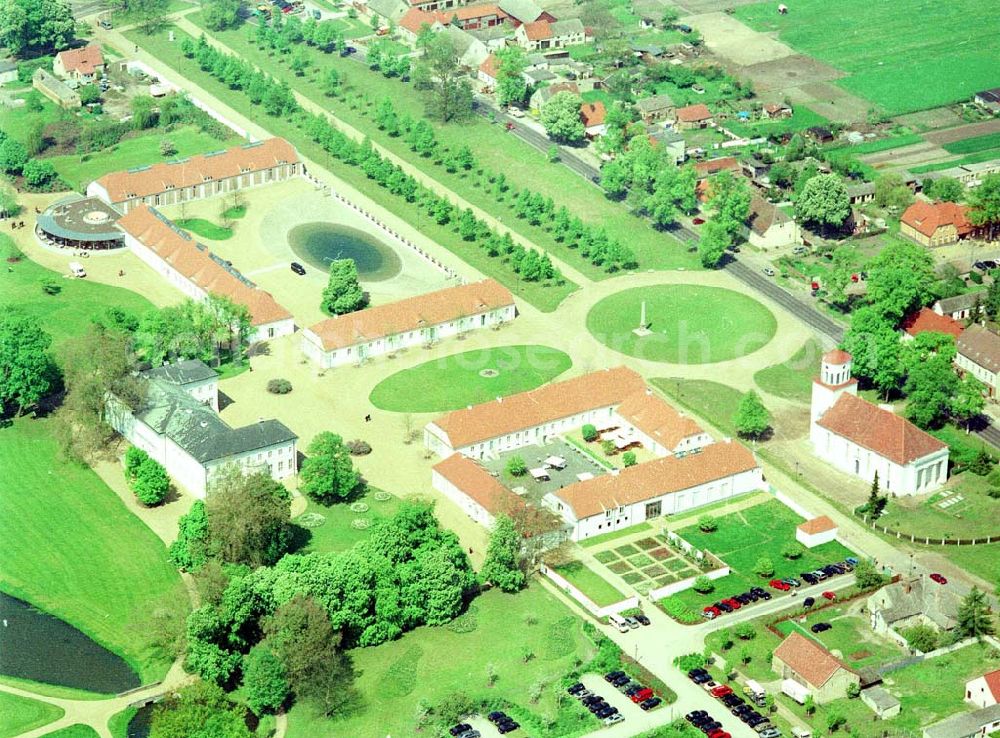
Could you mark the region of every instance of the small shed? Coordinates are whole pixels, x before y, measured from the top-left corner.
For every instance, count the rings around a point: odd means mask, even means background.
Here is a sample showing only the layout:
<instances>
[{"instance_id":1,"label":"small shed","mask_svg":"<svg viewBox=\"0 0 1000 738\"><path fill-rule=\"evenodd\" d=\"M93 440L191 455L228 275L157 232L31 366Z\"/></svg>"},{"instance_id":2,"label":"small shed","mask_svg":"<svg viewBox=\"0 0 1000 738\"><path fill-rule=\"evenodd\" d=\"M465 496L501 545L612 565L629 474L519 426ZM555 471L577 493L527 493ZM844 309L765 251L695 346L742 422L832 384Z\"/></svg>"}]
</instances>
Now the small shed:
<instances>
[{"instance_id":1,"label":"small shed","mask_svg":"<svg viewBox=\"0 0 1000 738\"><path fill-rule=\"evenodd\" d=\"M833 541L836 537L838 530L837 525L828 517L824 515L806 521L797 526L796 533L796 540L809 549L819 545Z\"/></svg>"},{"instance_id":2,"label":"small shed","mask_svg":"<svg viewBox=\"0 0 1000 738\"><path fill-rule=\"evenodd\" d=\"M12 82L16 82L18 79L18 70L15 62L8 60L0 60L0 86Z\"/></svg>"},{"instance_id":3,"label":"small shed","mask_svg":"<svg viewBox=\"0 0 1000 738\"><path fill-rule=\"evenodd\" d=\"M863 690L860 696L862 701L872 710L879 719L885 720L893 718L899 715L901 710L901 705L900 701L883 688L878 686Z\"/></svg>"}]
</instances>

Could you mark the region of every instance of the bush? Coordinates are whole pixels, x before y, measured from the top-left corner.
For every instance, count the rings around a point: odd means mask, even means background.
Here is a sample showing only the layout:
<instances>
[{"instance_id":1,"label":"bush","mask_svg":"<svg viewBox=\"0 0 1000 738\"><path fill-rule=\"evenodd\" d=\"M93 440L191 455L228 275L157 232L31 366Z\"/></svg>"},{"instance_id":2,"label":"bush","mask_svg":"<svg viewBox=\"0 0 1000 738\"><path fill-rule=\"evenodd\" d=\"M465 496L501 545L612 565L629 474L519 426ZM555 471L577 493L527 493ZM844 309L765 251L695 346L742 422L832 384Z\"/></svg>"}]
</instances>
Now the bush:
<instances>
[{"instance_id":1,"label":"bush","mask_svg":"<svg viewBox=\"0 0 1000 738\"><path fill-rule=\"evenodd\" d=\"M717 530L718 524L714 517L706 514L698 518L698 528L703 532L713 532Z\"/></svg>"},{"instance_id":2,"label":"bush","mask_svg":"<svg viewBox=\"0 0 1000 738\"><path fill-rule=\"evenodd\" d=\"M616 447L614 442L610 440L603 440L600 445L603 453L607 456L610 456L614 454L616 450Z\"/></svg>"},{"instance_id":3,"label":"bush","mask_svg":"<svg viewBox=\"0 0 1000 738\"><path fill-rule=\"evenodd\" d=\"M761 556L754 565L753 572L759 576L764 577L771 577L774 573L774 565L771 559L765 556Z\"/></svg>"},{"instance_id":4,"label":"bush","mask_svg":"<svg viewBox=\"0 0 1000 738\"><path fill-rule=\"evenodd\" d=\"M745 623L739 624L733 628L733 633L742 640L752 640L756 635L756 628L750 623Z\"/></svg>"},{"instance_id":5,"label":"bush","mask_svg":"<svg viewBox=\"0 0 1000 738\"><path fill-rule=\"evenodd\" d=\"M707 662L703 654L699 653L690 653L675 658L674 663L678 668L685 672L700 668L704 668Z\"/></svg>"},{"instance_id":6,"label":"bush","mask_svg":"<svg viewBox=\"0 0 1000 738\"><path fill-rule=\"evenodd\" d=\"M706 594L714 590L714 584L706 575L700 575L695 580L693 584L693 589L699 593Z\"/></svg>"},{"instance_id":7,"label":"bush","mask_svg":"<svg viewBox=\"0 0 1000 738\"><path fill-rule=\"evenodd\" d=\"M593 424L585 424L582 428L581 432L584 440L588 442L591 442L597 439L598 435L596 428Z\"/></svg>"},{"instance_id":8,"label":"bush","mask_svg":"<svg viewBox=\"0 0 1000 738\"><path fill-rule=\"evenodd\" d=\"M798 559L803 554L804 550L803 546L796 542L791 542L782 549L782 556L788 559Z\"/></svg>"},{"instance_id":9,"label":"bush","mask_svg":"<svg viewBox=\"0 0 1000 738\"><path fill-rule=\"evenodd\" d=\"M372 450L371 444L359 439L354 440L350 441L345 444L350 454L354 456L360 456L370 454Z\"/></svg>"},{"instance_id":10,"label":"bush","mask_svg":"<svg viewBox=\"0 0 1000 738\"><path fill-rule=\"evenodd\" d=\"M153 459L147 456L136 468L132 484L132 488L140 502L148 506L155 506L163 502L167 495L170 485L170 480L163 466Z\"/></svg>"},{"instance_id":11,"label":"bush","mask_svg":"<svg viewBox=\"0 0 1000 738\"><path fill-rule=\"evenodd\" d=\"M515 477L519 477L525 475L527 472L527 467L523 458L519 456L512 456L507 462L506 467L505 467L508 474Z\"/></svg>"},{"instance_id":12,"label":"bush","mask_svg":"<svg viewBox=\"0 0 1000 738\"><path fill-rule=\"evenodd\" d=\"M637 457L634 451L626 451L622 456L622 461L625 467L630 467L636 465L637 461Z\"/></svg>"},{"instance_id":13,"label":"bush","mask_svg":"<svg viewBox=\"0 0 1000 738\"><path fill-rule=\"evenodd\" d=\"M905 638L908 644L913 648L924 653L932 651L938 646L939 636L936 630L931 626L924 624L919 624L901 631L901 635Z\"/></svg>"},{"instance_id":14,"label":"bush","mask_svg":"<svg viewBox=\"0 0 1000 738\"><path fill-rule=\"evenodd\" d=\"M267 390L269 393L282 395L290 393L292 390L292 385L290 381L280 378L268 380L267 386Z\"/></svg>"},{"instance_id":15,"label":"bush","mask_svg":"<svg viewBox=\"0 0 1000 738\"><path fill-rule=\"evenodd\" d=\"M55 295L60 293L62 288L61 284L54 278L50 277L42 277L39 281L39 283L43 292L48 295Z\"/></svg>"},{"instance_id":16,"label":"bush","mask_svg":"<svg viewBox=\"0 0 1000 738\"><path fill-rule=\"evenodd\" d=\"M665 613L681 624L693 624L702 622L702 618L700 614L676 598L671 597L661 601L658 604Z\"/></svg>"}]
</instances>

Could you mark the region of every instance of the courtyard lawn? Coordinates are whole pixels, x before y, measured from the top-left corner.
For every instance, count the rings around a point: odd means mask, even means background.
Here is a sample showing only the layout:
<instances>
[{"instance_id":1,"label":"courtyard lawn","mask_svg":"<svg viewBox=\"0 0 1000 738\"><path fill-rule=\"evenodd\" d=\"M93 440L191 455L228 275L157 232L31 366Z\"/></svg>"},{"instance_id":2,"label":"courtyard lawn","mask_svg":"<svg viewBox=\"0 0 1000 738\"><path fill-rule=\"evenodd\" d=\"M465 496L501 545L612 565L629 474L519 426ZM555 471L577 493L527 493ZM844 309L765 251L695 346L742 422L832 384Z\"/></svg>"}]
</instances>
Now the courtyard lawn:
<instances>
[{"instance_id":1,"label":"courtyard lawn","mask_svg":"<svg viewBox=\"0 0 1000 738\"><path fill-rule=\"evenodd\" d=\"M857 603L849 603L815 611L807 615L801 624L796 620L785 620L775 626L785 636L795 631L822 644L827 650L834 651L851 668L878 667L905 658L909 655L894 641L877 635L872 631L867 617L860 614L849 614L848 610ZM817 634L811 633L811 626L822 621L833 625L830 630Z\"/></svg>"},{"instance_id":2,"label":"courtyard lawn","mask_svg":"<svg viewBox=\"0 0 1000 738\"><path fill-rule=\"evenodd\" d=\"M37 92L35 97L41 101L42 111L31 111L27 106L13 107L6 105L0 105L0 130L24 144L29 131L31 122L40 121L45 125L56 121L71 114L60 109L52 102ZM23 92L19 92L13 95L13 99L23 99L32 91L31 87Z\"/></svg>"},{"instance_id":3,"label":"courtyard lawn","mask_svg":"<svg viewBox=\"0 0 1000 738\"><path fill-rule=\"evenodd\" d=\"M42 738L99 738L98 733L92 728L85 724L76 724L45 734Z\"/></svg>"},{"instance_id":4,"label":"courtyard lawn","mask_svg":"<svg viewBox=\"0 0 1000 738\"><path fill-rule=\"evenodd\" d=\"M431 239L486 275L496 279L513 291L521 299L526 300L543 312L551 312L571 293L579 287L571 281L563 279L559 284L525 283L498 259L487 256L483 250L470 247L450 225L441 226L420 217L420 212L383 188L372 186L370 179L359 169L334 159L300 130L276 119L268 120L263 121L274 133L282 135L293 143L303 156L325 163L330 172L366 194L370 199L408 221ZM199 69L195 61L185 58L179 50L180 42L189 35L173 27L167 27L149 36L133 29L125 33L126 37L147 50L182 76L196 81L206 90L252 120L261 120L260 108L252 105L244 94L230 89ZM368 72L363 66L332 54L344 66L343 73L352 80L359 80ZM219 34L241 51L247 45L242 31L233 35ZM316 88L310 88L312 94L325 108L331 102ZM279 71L272 59L259 62L276 75ZM393 90L394 101L402 106L407 97L399 95L400 90ZM168 41L168 31L175 32L176 42ZM513 227L517 226L513 215L507 222ZM351 120L344 108L345 119ZM476 148L470 139L469 147ZM658 249L670 253L672 249ZM379 132L372 129L373 137Z\"/></svg>"},{"instance_id":5,"label":"courtyard lawn","mask_svg":"<svg viewBox=\"0 0 1000 738\"><path fill-rule=\"evenodd\" d=\"M468 612L444 627L423 627L403 635L400 639L372 648L359 648L350 652L357 677L354 684L357 696L343 712L332 719L319 718L306 705L296 704L289 713L288 738L314 738L318 736L417 736L416 709L423 700L434 706L453 694L464 693L474 701L489 699L517 705L517 710L506 709L517 717L526 712L552 716L557 722L545 733L524 728L535 738L573 737L600 727L590 715L578 717L579 704L561 700L559 680L579 663L589 660L594 649L582 631L582 621L536 582L527 589L512 596L494 589L474 599ZM531 704L530 691L535 684L544 685L538 703ZM487 668L491 663L497 676L493 687L487 685ZM427 727L428 736L437 733Z\"/></svg>"},{"instance_id":6,"label":"courtyard lawn","mask_svg":"<svg viewBox=\"0 0 1000 738\"><path fill-rule=\"evenodd\" d=\"M447 356L398 372L380 382L372 391L369 400L379 409L397 412L439 412L448 411L534 389L554 379L571 367L573 361L564 352L541 345L513 345L464 352Z\"/></svg>"},{"instance_id":7,"label":"courtyard lawn","mask_svg":"<svg viewBox=\"0 0 1000 738\"><path fill-rule=\"evenodd\" d=\"M987 493L992 486L987 478L965 471L949 479L945 487L929 497L925 496L919 501L911 498L893 499L880 519L879 524L904 533L935 538L971 538L995 535L997 528L995 520L1000 508L1000 501L989 497Z\"/></svg>"},{"instance_id":8,"label":"courtyard lawn","mask_svg":"<svg viewBox=\"0 0 1000 738\"><path fill-rule=\"evenodd\" d=\"M805 106L799 105L793 107L793 113L790 118L770 119L742 122L737 119L727 120L725 125L728 130L745 137L756 137L779 136L785 133L792 133L804 130L813 126L825 126L831 123L828 119ZM739 102L734 102L735 107L739 107Z\"/></svg>"},{"instance_id":9,"label":"courtyard lawn","mask_svg":"<svg viewBox=\"0 0 1000 738\"><path fill-rule=\"evenodd\" d=\"M764 391L775 396L801 403L808 404L811 400L812 384L822 351L822 347L817 341L811 339L786 362L768 367L757 372L754 376L755 383Z\"/></svg>"},{"instance_id":10,"label":"courtyard lawn","mask_svg":"<svg viewBox=\"0 0 1000 738\"><path fill-rule=\"evenodd\" d=\"M750 354L768 343L776 332L776 319L764 305L749 297L728 289L685 285L660 285L625 290L602 299L590 311L587 317L587 328L597 340L614 350L645 360L684 364L703 364L723 361ZM640 337L633 333L639 322L643 302L646 306L646 319L651 335Z\"/></svg>"},{"instance_id":11,"label":"courtyard lawn","mask_svg":"<svg viewBox=\"0 0 1000 738\"><path fill-rule=\"evenodd\" d=\"M137 518L123 506L116 494L90 469L60 459L51 431L52 420L21 418L0 430L0 478L17 480L17 485L4 485L0 494L0 539L5 543L0 588L68 622L127 660L146 683L164 676L170 663L154 653L151 643L151 610L167 602L184 603L188 600L178 573L167 558L165 545Z\"/></svg>"},{"instance_id":12,"label":"courtyard lawn","mask_svg":"<svg viewBox=\"0 0 1000 738\"><path fill-rule=\"evenodd\" d=\"M0 738L13 738L36 728L41 727L62 717L66 713L63 709L54 705L0 691Z\"/></svg>"},{"instance_id":13,"label":"courtyard lawn","mask_svg":"<svg viewBox=\"0 0 1000 738\"><path fill-rule=\"evenodd\" d=\"M224 149L239 144L243 140L234 135L222 141L192 126L183 126L169 132L158 129L152 129L134 137L126 138L116 145L100 151L83 154L70 154L43 158L53 164L62 179L73 189L79 191L83 189L92 181L107 173ZM163 140L170 140L177 151L169 157L161 156L160 145Z\"/></svg>"},{"instance_id":14,"label":"courtyard lawn","mask_svg":"<svg viewBox=\"0 0 1000 738\"><path fill-rule=\"evenodd\" d=\"M742 395L739 391L727 385L709 380L697 380L662 378L654 378L649 381L672 400L713 425L724 433L732 436L736 434L732 419L739 405Z\"/></svg>"},{"instance_id":15,"label":"courtyard lawn","mask_svg":"<svg viewBox=\"0 0 1000 738\"><path fill-rule=\"evenodd\" d=\"M368 536L368 529L375 518L393 516L402 501L396 496L370 487L364 495L351 502L343 502L325 505L309 499L305 512L292 521L298 526L299 553L323 553L345 551ZM323 516L323 521L317 520L316 515ZM354 521L365 521L356 525ZM352 504L357 511L352 510Z\"/></svg>"},{"instance_id":16,"label":"courtyard lawn","mask_svg":"<svg viewBox=\"0 0 1000 738\"><path fill-rule=\"evenodd\" d=\"M202 218L177 219L173 222L180 227L196 235L206 239L215 240L229 240L233 235L233 229L218 225Z\"/></svg>"},{"instance_id":17,"label":"courtyard lawn","mask_svg":"<svg viewBox=\"0 0 1000 738\"><path fill-rule=\"evenodd\" d=\"M762 504L717 517L717 529L709 533L701 531L696 523L675 532L697 549L710 551L730 566L731 574L714 581L715 589L708 594L701 594L692 589L675 594L672 598L697 611L717 600L746 590L753 586L765 586L770 578L798 577L800 572L813 570L822 565L851 556L852 552L837 541L806 549L798 559L788 560L782 554L783 547L795 542L795 527L804 520L778 500L770 500ZM759 557L771 558L775 570L773 576L761 577L752 572Z\"/></svg>"},{"instance_id":18,"label":"courtyard lawn","mask_svg":"<svg viewBox=\"0 0 1000 738\"><path fill-rule=\"evenodd\" d=\"M613 604L624 600L626 596L602 577L582 562L574 561L565 564L553 567L554 571L578 589L600 607Z\"/></svg>"},{"instance_id":19,"label":"courtyard lawn","mask_svg":"<svg viewBox=\"0 0 1000 738\"><path fill-rule=\"evenodd\" d=\"M737 7L734 16L753 28L765 32L778 31L779 39L797 50L848 73L835 83L876 104L892 115L941 106L971 98L976 91L997 86L998 81L996 60L1000 57L1000 4L968 0L931 4L918 0L901 0L891 3L873 3L868 0L842 0L833 14L827 0L799 0L788 15L777 14L773 1Z\"/></svg>"},{"instance_id":20,"label":"courtyard lawn","mask_svg":"<svg viewBox=\"0 0 1000 738\"><path fill-rule=\"evenodd\" d=\"M501 217L504 223L591 278L600 279L608 275L601 268L592 265L563 243L556 242L544 228L532 227L516 217L508 202L499 203L481 188L475 178L464 172L450 174L412 151L401 138L393 138L377 128L368 109L354 107L324 95L319 82L327 69L336 68L354 89L365 94L374 103L389 97L398 113L420 119L425 113L421 96L397 78L389 79L353 60L305 47L313 66L303 77L296 76L287 66L288 58L271 56L249 43L244 29L216 32L205 29L200 12L187 18L246 59L289 82L292 87L345 122L359 129L377 142L487 212ZM648 221L630 214L622 204L608 200L597 186L560 164L547 162L546 151L541 151L477 115L459 124L433 124L439 143L452 148L468 146L481 164L494 172L502 172L513 189L528 188L554 200L556 205L564 204L585 222L597 225L634 250L641 269L701 269L699 258L676 239L653 228ZM152 37L157 49L147 43L149 37L128 33L130 39L159 54L159 39L165 33ZM164 45L176 54L176 43ZM173 65L172 56L158 56Z\"/></svg>"},{"instance_id":21,"label":"courtyard lawn","mask_svg":"<svg viewBox=\"0 0 1000 738\"><path fill-rule=\"evenodd\" d=\"M652 526L648 521L644 521L634 526L588 538L579 542L580 547L589 548L601 545L620 538L633 535L642 532L652 530Z\"/></svg>"},{"instance_id":22,"label":"courtyard lawn","mask_svg":"<svg viewBox=\"0 0 1000 738\"><path fill-rule=\"evenodd\" d=\"M91 322L92 317L99 315L108 307L115 306L131 311L139 315L153 308L152 303L136 293L123 289L79 279L63 279L63 275L45 268L24 257L20 262L10 265L11 271L0 269L0 304L15 304L24 312L38 319L53 338L54 347L57 353L60 343L69 337L83 334ZM39 286L40 280L45 277L56 279L61 288L57 295L46 295ZM11 241L6 234L0 234L0 248Z\"/></svg>"}]
</instances>

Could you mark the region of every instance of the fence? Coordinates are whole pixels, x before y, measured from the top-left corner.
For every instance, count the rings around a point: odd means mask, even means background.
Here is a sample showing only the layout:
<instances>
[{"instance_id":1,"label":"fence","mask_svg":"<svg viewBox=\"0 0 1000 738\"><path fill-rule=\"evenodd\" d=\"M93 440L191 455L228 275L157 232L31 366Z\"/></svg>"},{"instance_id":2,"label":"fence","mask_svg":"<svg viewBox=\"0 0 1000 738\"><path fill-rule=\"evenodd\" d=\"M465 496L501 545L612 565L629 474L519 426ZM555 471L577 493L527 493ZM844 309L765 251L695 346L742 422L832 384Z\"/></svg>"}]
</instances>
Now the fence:
<instances>
[{"instance_id":1,"label":"fence","mask_svg":"<svg viewBox=\"0 0 1000 738\"><path fill-rule=\"evenodd\" d=\"M986 545L1000 542L1000 535L988 536L984 538L961 539L943 538L924 536L918 536L889 528L874 521L869 521L867 514L858 514L863 520L867 526L874 530L878 530L886 535L893 536L899 540L906 540L911 543L915 543L930 546L965 546Z\"/></svg>"},{"instance_id":2,"label":"fence","mask_svg":"<svg viewBox=\"0 0 1000 738\"><path fill-rule=\"evenodd\" d=\"M730 574L730 567L724 564L720 567L689 578L665 585L661 588L650 590L648 594L649 599L654 602L671 595L691 588L699 576L705 576L711 580L719 579ZM719 560L709 554L710 559Z\"/></svg>"},{"instance_id":3,"label":"fence","mask_svg":"<svg viewBox=\"0 0 1000 738\"><path fill-rule=\"evenodd\" d=\"M540 572L547 577L563 591L575 600L596 618L601 618L630 609L639 607L639 597L634 596L608 606L600 607L581 591L547 566L543 564L539 568Z\"/></svg>"},{"instance_id":4,"label":"fence","mask_svg":"<svg viewBox=\"0 0 1000 738\"><path fill-rule=\"evenodd\" d=\"M812 519L816 517L813 513L807 510L797 502L793 500L784 493L771 487L771 490L777 500L781 502L800 516L808 520Z\"/></svg>"}]
</instances>

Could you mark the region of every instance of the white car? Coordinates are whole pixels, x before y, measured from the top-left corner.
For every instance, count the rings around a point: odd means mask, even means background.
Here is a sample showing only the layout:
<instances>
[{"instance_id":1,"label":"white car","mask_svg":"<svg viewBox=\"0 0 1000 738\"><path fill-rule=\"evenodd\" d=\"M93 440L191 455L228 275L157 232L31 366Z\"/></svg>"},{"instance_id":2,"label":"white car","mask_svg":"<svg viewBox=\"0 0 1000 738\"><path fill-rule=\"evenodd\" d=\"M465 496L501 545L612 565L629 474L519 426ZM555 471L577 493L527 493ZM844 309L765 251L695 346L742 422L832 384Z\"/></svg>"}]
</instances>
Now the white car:
<instances>
[{"instance_id":1,"label":"white car","mask_svg":"<svg viewBox=\"0 0 1000 738\"><path fill-rule=\"evenodd\" d=\"M604 725L610 726L624 721L624 716L620 713L615 713L604 719Z\"/></svg>"},{"instance_id":2,"label":"white car","mask_svg":"<svg viewBox=\"0 0 1000 738\"><path fill-rule=\"evenodd\" d=\"M509 107L508 112L512 117L517 118L524 118L524 112L520 108L514 107Z\"/></svg>"},{"instance_id":3,"label":"white car","mask_svg":"<svg viewBox=\"0 0 1000 738\"><path fill-rule=\"evenodd\" d=\"M775 270L770 267L764 267L762 271L766 276L771 277L775 276Z\"/></svg>"}]
</instances>

